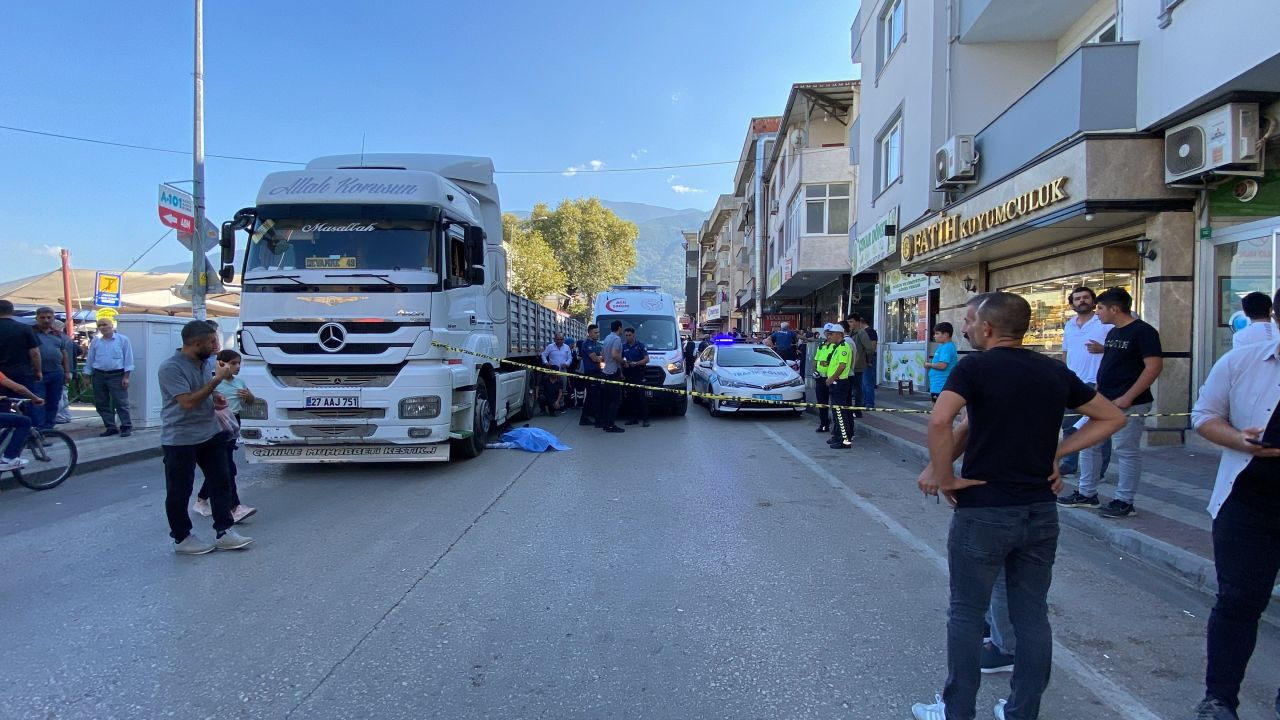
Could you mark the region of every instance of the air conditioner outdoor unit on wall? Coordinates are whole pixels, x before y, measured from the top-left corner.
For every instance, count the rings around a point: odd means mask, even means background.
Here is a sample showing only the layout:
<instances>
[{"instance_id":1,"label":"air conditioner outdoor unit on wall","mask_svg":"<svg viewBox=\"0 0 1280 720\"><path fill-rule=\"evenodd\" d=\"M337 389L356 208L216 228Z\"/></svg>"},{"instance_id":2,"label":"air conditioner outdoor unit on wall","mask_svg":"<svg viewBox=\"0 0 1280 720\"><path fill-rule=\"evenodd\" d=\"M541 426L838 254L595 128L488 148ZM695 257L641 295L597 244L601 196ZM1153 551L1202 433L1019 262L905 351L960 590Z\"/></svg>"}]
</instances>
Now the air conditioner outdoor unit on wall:
<instances>
[{"instance_id":1,"label":"air conditioner outdoor unit on wall","mask_svg":"<svg viewBox=\"0 0 1280 720\"><path fill-rule=\"evenodd\" d=\"M973 135L957 135L950 138L935 154L935 189L949 189L959 185L972 184L976 182L976 171L977 159Z\"/></svg>"},{"instance_id":2,"label":"air conditioner outdoor unit on wall","mask_svg":"<svg viewBox=\"0 0 1280 720\"><path fill-rule=\"evenodd\" d=\"M1261 175L1262 168L1259 141L1261 130L1259 108L1256 103L1230 103L1167 130L1165 134L1164 159L1166 184L1173 185L1183 183L1198 187L1203 183L1190 182L1210 173L1229 175Z\"/></svg>"}]
</instances>

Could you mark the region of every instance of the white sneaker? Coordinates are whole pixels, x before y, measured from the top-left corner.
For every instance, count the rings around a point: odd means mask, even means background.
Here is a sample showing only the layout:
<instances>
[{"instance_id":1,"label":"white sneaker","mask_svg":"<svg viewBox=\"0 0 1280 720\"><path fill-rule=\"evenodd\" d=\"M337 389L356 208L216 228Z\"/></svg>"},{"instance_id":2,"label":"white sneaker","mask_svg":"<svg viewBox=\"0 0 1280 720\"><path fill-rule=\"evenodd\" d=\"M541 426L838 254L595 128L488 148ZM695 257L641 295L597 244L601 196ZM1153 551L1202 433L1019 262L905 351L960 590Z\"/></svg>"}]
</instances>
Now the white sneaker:
<instances>
[{"instance_id":1,"label":"white sneaker","mask_svg":"<svg viewBox=\"0 0 1280 720\"><path fill-rule=\"evenodd\" d=\"M192 507L192 510L197 514L204 517L211 517L211 508L209 500L197 498Z\"/></svg>"},{"instance_id":2,"label":"white sneaker","mask_svg":"<svg viewBox=\"0 0 1280 720\"><path fill-rule=\"evenodd\" d=\"M913 715L916 720L945 720L945 705L940 695L935 693L935 704L929 704L917 703L912 706L912 711Z\"/></svg>"},{"instance_id":3,"label":"white sneaker","mask_svg":"<svg viewBox=\"0 0 1280 720\"><path fill-rule=\"evenodd\" d=\"M257 513L256 508L251 507L241 504L232 509L233 523L239 523Z\"/></svg>"},{"instance_id":4,"label":"white sneaker","mask_svg":"<svg viewBox=\"0 0 1280 720\"><path fill-rule=\"evenodd\" d=\"M214 545L206 543L199 539L194 533L190 533L182 542L178 543L174 546L174 552L178 554L196 555L209 553L215 549Z\"/></svg>"},{"instance_id":5,"label":"white sneaker","mask_svg":"<svg viewBox=\"0 0 1280 720\"><path fill-rule=\"evenodd\" d=\"M253 542L252 538L242 536L229 528L222 536L217 538L214 545L217 549L224 550L237 550L242 549Z\"/></svg>"},{"instance_id":6,"label":"white sneaker","mask_svg":"<svg viewBox=\"0 0 1280 720\"><path fill-rule=\"evenodd\" d=\"M6 458L0 459L0 472L12 470L18 470L24 467L28 464L27 460L19 457L10 459Z\"/></svg>"},{"instance_id":7,"label":"white sneaker","mask_svg":"<svg viewBox=\"0 0 1280 720\"><path fill-rule=\"evenodd\" d=\"M993 712L996 720L1005 720L1005 706L1008 700L1004 699L1000 699L994 707Z\"/></svg>"}]
</instances>

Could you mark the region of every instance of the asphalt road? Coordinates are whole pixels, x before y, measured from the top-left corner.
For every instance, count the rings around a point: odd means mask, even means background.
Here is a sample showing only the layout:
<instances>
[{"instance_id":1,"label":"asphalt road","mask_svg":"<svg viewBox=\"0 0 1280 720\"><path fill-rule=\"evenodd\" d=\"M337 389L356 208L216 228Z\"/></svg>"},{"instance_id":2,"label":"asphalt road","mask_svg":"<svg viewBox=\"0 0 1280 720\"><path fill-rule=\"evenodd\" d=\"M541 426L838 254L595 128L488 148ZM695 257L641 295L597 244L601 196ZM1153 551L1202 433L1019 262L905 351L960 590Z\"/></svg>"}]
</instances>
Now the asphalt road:
<instances>
[{"instance_id":1,"label":"asphalt road","mask_svg":"<svg viewBox=\"0 0 1280 720\"><path fill-rule=\"evenodd\" d=\"M445 465L241 466L242 496L261 510L242 530L257 540L246 552L174 557L164 521L162 465L155 459L75 477L53 492L9 491L0 496L0 644L6 681L0 685L0 718L910 718L910 703L930 699L942 685L947 588L943 547L949 511L914 490L918 468L884 446L860 438L852 452L828 450L808 419L737 417L713 420L695 406L685 418L656 417L653 426L611 436L577 425L575 412L535 423L558 433L574 450L544 455L492 449L476 460ZM1186 718L1202 692L1204 623L1211 601L1065 528L1051 597L1057 662L1042 717L1104 719ZM1246 686L1242 717L1269 718L1280 666L1280 632L1265 626ZM1007 674L985 678L979 718L1007 691Z\"/></svg>"}]
</instances>

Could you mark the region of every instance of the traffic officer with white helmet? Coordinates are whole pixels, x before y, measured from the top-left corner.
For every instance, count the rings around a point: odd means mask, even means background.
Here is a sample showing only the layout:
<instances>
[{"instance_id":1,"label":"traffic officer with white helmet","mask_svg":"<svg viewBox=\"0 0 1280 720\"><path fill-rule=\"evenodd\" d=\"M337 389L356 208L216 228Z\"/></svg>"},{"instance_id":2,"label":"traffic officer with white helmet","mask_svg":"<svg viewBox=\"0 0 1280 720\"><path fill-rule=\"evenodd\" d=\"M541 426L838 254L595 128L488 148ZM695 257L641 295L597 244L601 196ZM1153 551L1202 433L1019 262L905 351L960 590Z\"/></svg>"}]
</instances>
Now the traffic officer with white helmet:
<instances>
[{"instance_id":1,"label":"traffic officer with white helmet","mask_svg":"<svg viewBox=\"0 0 1280 720\"><path fill-rule=\"evenodd\" d=\"M824 329L823 339L814 352L815 369L814 373L816 401L820 423L815 431L821 433L830 431L830 422L828 405L830 401L829 389L826 383L829 367L829 361L834 347Z\"/></svg>"},{"instance_id":2,"label":"traffic officer with white helmet","mask_svg":"<svg viewBox=\"0 0 1280 720\"><path fill-rule=\"evenodd\" d=\"M823 327L832 350L828 360L828 373L826 381L834 421L831 428L832 437L828 444L835 449L850 449L852 445L853 425L853 416L849 408L852 402L852 389L851 372L854 360L853 349L845 340L845 330L840 324L828 323Z\"/></svg>"}]
</instances>

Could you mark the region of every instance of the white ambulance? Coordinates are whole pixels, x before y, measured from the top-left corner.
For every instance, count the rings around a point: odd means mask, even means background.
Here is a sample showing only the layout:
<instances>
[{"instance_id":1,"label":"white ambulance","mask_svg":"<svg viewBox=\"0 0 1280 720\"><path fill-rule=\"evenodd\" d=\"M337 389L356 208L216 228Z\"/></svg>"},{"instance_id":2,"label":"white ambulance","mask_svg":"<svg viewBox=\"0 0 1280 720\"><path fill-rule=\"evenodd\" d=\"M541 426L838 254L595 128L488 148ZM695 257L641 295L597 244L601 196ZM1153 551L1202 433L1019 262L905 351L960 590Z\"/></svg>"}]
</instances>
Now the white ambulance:
<instances>
[{"instance_id":1,"label":"white ambulance","mask_svg":"<svg viewBox=\"0 0 1280 720\"><path fill-rule=\"evenodd\" d=\"M649 355L649 363L645 368L643 383L648 386L669 388L682 391L686 388L687 378L682 348L678 312L671 294L660 291L657 285L616 285L596 296L592 322L600 327L601 338L608 334L613 321L620 320L625 328L635 328L637 340L645 345ZM651 408L665 409L676 415L684 415L688 407L688 395L683 392L646 391Z\"/></svg>"}]
</instances>

